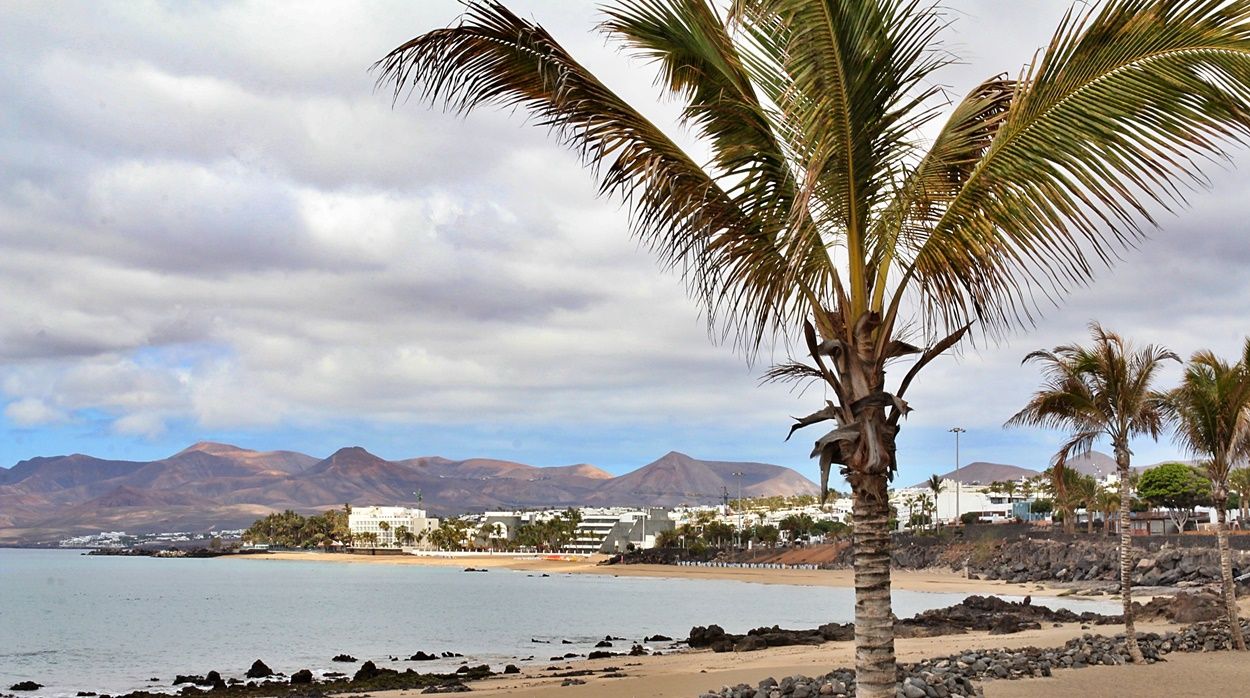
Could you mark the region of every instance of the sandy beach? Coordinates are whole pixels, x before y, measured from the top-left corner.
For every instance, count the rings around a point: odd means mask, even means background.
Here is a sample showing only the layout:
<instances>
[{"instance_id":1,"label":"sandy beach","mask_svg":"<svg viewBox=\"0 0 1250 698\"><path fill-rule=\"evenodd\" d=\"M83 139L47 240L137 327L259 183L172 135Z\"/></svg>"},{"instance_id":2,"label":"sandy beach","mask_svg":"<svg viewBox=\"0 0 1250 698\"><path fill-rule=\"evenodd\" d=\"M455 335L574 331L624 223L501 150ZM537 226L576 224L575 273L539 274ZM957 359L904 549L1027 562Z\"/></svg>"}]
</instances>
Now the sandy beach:
<instances>
[{"instance_id":1,"label":"sandy beach","mask_svg":"<svg viewBox=\"0 0 1250 698\"><path fill-rule=\"evenodd\" d=\"M612 698L643 696L694 698L706 690L742 683L755 684L767 676L779 678L796 674L814 676L854 664L853 642L834 642L815 647L783 647L748 653L718 653L702 650L655 657L618 657L600 660L585 660L557 666L601 672L607 667L618 667L625 677L611 678L582 675L585 685L561 686L562 677L548 678L553 672L530 669L518 676L501 676L471 684L475 694L540 698L558 690L561 695ZM898 639L897 650L900 661L912 661L973 648L1017 648L1031 646L1056 646L1091 630L1083 630L1078 623L1002 636L991 636L981 631L957 636ZM1015 691L1002 696L1053 695L1050 680L987 683L986 696L998 696L999 687ZM1104 677L1105 673L1090 669L1055 672L1073 687L1084 686L1087 677ZM1230 652L1207 655L1188 655L1186 666L1195 666L1195 677L1205 670L1203 658L1230 658ZM1237 662L1225 661L1219 665L1243 681L1250 678L1250 667L1237 668ZM1167 631L1168 624L1139 624L1140 631ZM375 694L387 698L416 695L417 691L395 691ZM1169 655L1169 663L1158 665L1161 669L1172 665L1172 658L1180 655ZM1107 686L1116 685L1117 679L1111 674ZM1136 695L1164 695L1145 690ZM1102 632L1114 632L1114 628L1103 628Z\"/></svg>"},{"instance_id":2,"label":"sandy beach","mask_svg":"<svg viewBox=\"0 0 1250 698\"><path fill-rule=\"evenodd\" d=\"M659 565L599 565L607 556L572 559L548 559L541 557L496 556L487 554L452 557L432 557L408 555L375 556L308 552L275 552L271 553L242 555L223 559L251 561L320 561L347 564L408 565L505 569L553 574L593 574L624 577L631 576L667 578L732 580L750 583L840 587L847 588L853 586L852 570L769 569ZM1067 592L1064 588L1047 587L1039 584L1011 584L1000 581L967 579L959 573L943 570L894 570L893 587L901 590L949 593L1052 596Z\"/></svg>"}]
</instances>

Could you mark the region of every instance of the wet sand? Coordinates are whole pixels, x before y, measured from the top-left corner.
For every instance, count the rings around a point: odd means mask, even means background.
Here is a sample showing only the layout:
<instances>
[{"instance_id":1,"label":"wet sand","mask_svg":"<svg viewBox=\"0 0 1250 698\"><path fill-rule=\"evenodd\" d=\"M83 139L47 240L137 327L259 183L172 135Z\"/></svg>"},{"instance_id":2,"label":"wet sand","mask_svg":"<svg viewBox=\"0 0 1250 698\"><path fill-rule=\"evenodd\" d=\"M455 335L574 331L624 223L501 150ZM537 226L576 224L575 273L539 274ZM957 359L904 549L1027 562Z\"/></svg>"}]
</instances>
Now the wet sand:
<instances>
[{"instance_id":1,"label":"wet sand","mask_svg":"<svg viewBox=\"0 0 1250 698\"><path fill-rule=\"evenodd\" d=\"M319 561L352 564L405 565L507 569L554 574L594 574L625 577L634 576L667 578L728 580L755 583L849 588L853 586L852 570L765 569L660 565L598 565L607 556L592 556L588 558L554 559L533 556L517 557L484 554L455 557L432 557L409 555L386 555L380 556L309 552L277 552L273 553L243 555L221 559L291 561ZM1067 592L1062 588L1046 587L1039 584L1011 584L1001 581L971 580L958 573L945 570L896 570L891 574L894 588L905 590L949 593L1052 596Z\"/></svg>"}]
</instances>

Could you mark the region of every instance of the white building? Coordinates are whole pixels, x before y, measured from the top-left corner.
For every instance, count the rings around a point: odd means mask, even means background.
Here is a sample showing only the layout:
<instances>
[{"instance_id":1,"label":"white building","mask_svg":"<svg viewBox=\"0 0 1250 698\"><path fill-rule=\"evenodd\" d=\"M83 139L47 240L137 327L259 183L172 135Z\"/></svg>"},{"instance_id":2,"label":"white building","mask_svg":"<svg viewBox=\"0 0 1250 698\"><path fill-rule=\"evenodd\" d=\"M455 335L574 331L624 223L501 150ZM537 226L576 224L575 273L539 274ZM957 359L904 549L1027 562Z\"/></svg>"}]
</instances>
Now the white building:
<instances>
[{"instance_id":1,"label":"white building","mask_svg":"<svg viewBox=\"0 0 1250 698\"><path fill-rule=\"evenodd\" d=\"M941 492L936 499L936 521L949 525L957 522L960 516L969 512L976 512L982 521L1006 521L1012 517L1012 503L1032 499L1017 493L1010 497L1002 493L988 491L988 486L963 484L951 479L943 479ZM933 491L925 485L905 488L893 491L890 502L897 509L901 528L907 528L910 501L914 503L910 507L912 514L922 514L922 508L919 501L923 499L933 500Z\"/></svg>"},{"instance_id":2,"label":"white building","mask_svg":"<svg viewBox=\"0 0 1250 698\"><path fill-rule=\"evenodd\" d=\"M629 509L622 508L582 508L581 520L575 530L574 537L563 549L567 552L581 554L607 553L622 552L631 544L638 548L646 549L654 547L656 536L662 531L673 530L674 523L669 510L661 508Z\"/></svg>"},{"instance_id":3,"label":"white building","mask_svg":"<svg viewBox=\"0 0 1250 698\"><path fill-rule=\"evenodd\" d=\"M360 545L364 537L362 534L374 534L377 538L376 547L400 547L407 544L399 537L404 534L410 534L419 546L438 525L438 519L427 517L426 510L401 507L370 506L368 507L353 507L348 518L348 526L356 545Z\"/></svg>"}]
</instances>

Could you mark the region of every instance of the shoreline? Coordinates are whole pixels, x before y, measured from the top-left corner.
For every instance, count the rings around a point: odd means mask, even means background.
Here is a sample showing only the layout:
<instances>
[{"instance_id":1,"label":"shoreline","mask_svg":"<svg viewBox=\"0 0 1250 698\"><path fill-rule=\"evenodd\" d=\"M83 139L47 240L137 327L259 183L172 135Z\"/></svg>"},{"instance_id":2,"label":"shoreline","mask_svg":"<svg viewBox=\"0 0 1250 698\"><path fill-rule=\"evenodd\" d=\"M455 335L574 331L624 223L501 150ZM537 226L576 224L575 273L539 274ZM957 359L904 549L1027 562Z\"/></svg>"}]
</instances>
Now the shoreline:
<instances>
[{"instance_id":1,"label":"shoreline","mask_svg":"<svg viewBox=\"0 0 1250 698\"><path fill-rule=\"evenodd\" d=\"M553 574L593 574L602 576L734 581L747 583L848 588L854 587L853 570L801 569L774 569L637 564L604 566L597 563L609 556L591 556L583 560L550 560L539 556L527 557L481 554L456 557L440 557L409 555L386 555L380 556L314 552L284 551L223 557L218 559L318 562L372 565L413 565L417 566L500 569ZM958 573L942 569L896 570L891 573L892 587L899 590L923 592L1048 597L1069 596L1099 600L1105 597L1074 594L1072 588L1033 583L1014 584L995 580L969 579ZM1141 601L1148 601L1152 596L1142 594Z\"/></svg>"},{"instance_id":2,"label":"shoreline","mask_svg":"<svg viewBox=\"0 0 1250 698\"><path fill-rule=\"evenodd\" d=\"M761 679L799 675L821 677L833 668L854 666L854 642L840 639L817 645L773 646L750 652L713 652L707 649L663 650L663 656L616 656L592 660L581 657L559 660L520 662L520 673L462 679L476 693L538 698L556 693L613 698L641 695L690 698L742 683L755 686ZM853 585L851 570L777 569L659 565L596 565L602 557L578 560L550 559L540 556L469 555L456 557L376 556L312 552L279 552L242 555L232 557L280 562L336 562L342 564L410 565L554 574L584 574L662 578L713 579L752 583L845 588ZM1142 695L1151 695L1149 678L1178 668L1186 675L1165 685L1183 688L1200 685L1209 676L1217 687L1250 683L1250 667L1229 652L1169 655L1170 667L1089 667L1095 671L1056 671L1055 678L977 682L991 698L1045 694L1059 691L1059 678L1067 690L1081 690L1092 695L1124 695L1110 690L1126 679L1145 681ZM1123 626L1042 622L1043 627L1002 635L979 631L928 637L900 637L896 642L899 662L913 662L976 650L999 649L1021 651L1028 647L1061 648L1067 641L1091 634L1111 638ZM944 570L894 570L895 588L944 593L1046 597L1066 593L1067 589L973 579ZM332 693L352 694L366 691L378 698L407 698L422 693L422 688L398 688L394 685L333 686ZM1161 621L1139 622L1138 632L1175 633L1185 626ZM288 695L299 688L276 683L272 692L260 690L236 698L259 698L266 695ZM1168 695L1190 695L1174 688ZM1242 601L1243 613L1250 600Z\"/></svg>"}]
</instances>

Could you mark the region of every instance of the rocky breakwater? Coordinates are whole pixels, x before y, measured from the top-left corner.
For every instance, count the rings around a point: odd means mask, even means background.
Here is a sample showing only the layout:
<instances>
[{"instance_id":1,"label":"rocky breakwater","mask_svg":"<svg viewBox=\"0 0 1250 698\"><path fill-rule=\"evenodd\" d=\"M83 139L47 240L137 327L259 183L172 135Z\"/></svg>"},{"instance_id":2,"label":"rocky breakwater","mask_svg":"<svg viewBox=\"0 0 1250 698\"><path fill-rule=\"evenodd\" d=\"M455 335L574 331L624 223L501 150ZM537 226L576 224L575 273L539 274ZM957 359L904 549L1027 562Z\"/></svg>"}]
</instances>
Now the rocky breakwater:
<instances>
[{"instance_id":1,"label":"rocky breakwater","mask_svg":"<svg viewBox=\"0 0 1250 698\"><path fill-rule=\"evenodd\" d=\"M1056 648L1040 648L973 650L899 666L897 698L945 698L949 696L984 696L979 684L984 681L1048 677L1056 670L1097 665L1117 665L1129 662L1123 634L1112 636L1087 634ZM855 695L854 671L847 669L838 669L826 674L814 677L795 675L781 679L767 678L754 685L742 684L706 691L699 698L814 698L818 696L846 697ZM1138 633L1138 643L1148 663L1153 663L1172 652L1209 652L1229 649L1230 643L1227 623L1197 623L1174 633ZM1243 632L1250 633L1250 623L1243 623Z\"/></svg>"},{"instance_id":2,"label":"rocky breakwater","mask_svg":"<svg viewBox=\"0 0 1250 698\"><path fill-rule=\"evenodd\" d=\"M1113 541L1076 541L1038 540L1026 538L1007 541L983 541L954 545L942 557L954 569L964 568L970 576L1012 582L1117 582L1119 578L1118 548ZM1133 584L1140 586L1179 586L1208 584L1219 581L1219 552L1210 548L1166 548L1154 551L1135 548L1132 552L1134 563ZM1234 576L1250 568L1250 556L1234 550ZM906 558L908 552L901 548L898 553Z\"/></svg>"}]
</instances>

